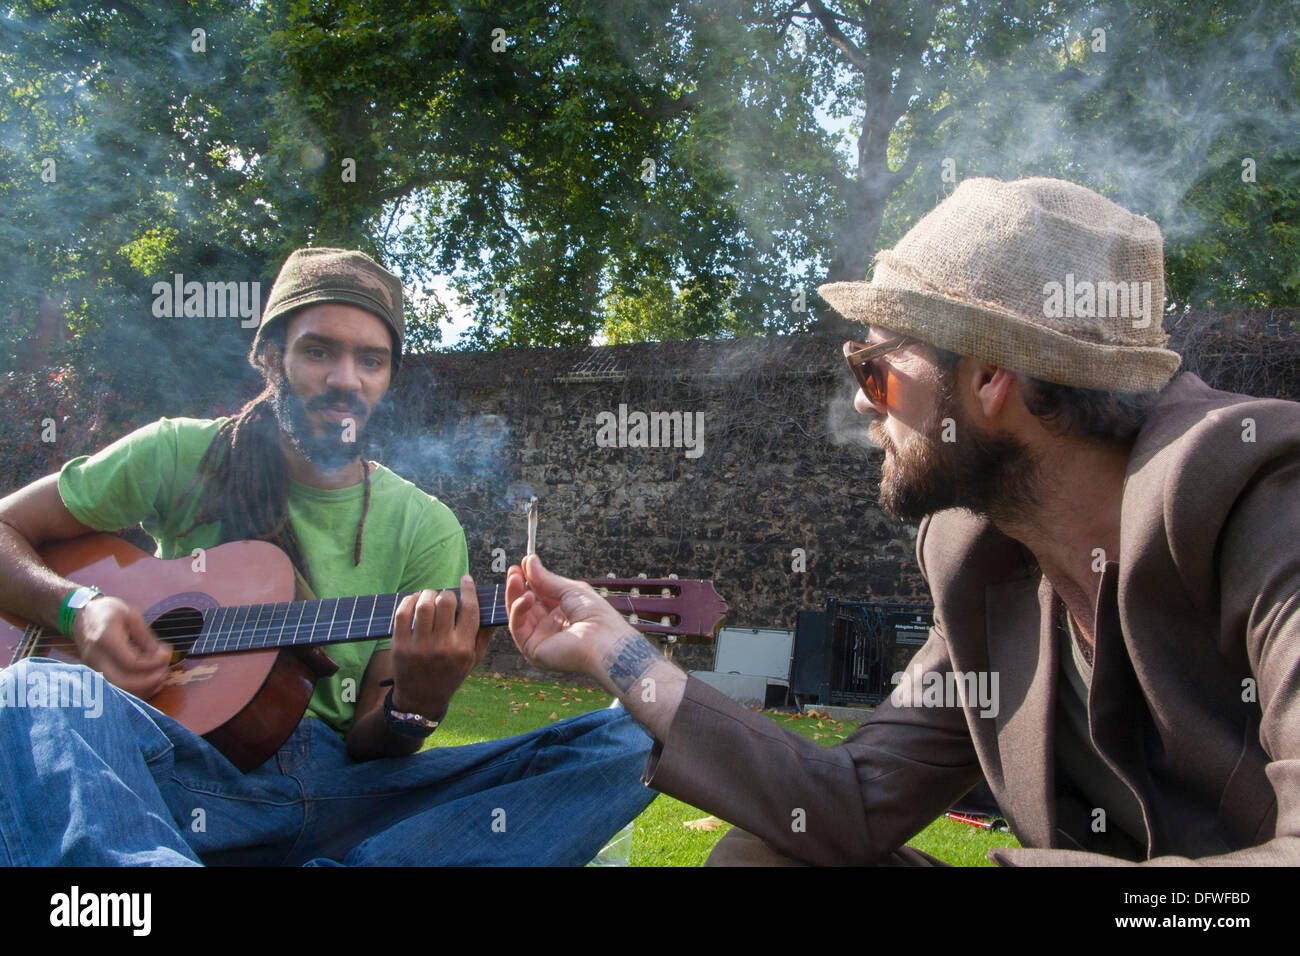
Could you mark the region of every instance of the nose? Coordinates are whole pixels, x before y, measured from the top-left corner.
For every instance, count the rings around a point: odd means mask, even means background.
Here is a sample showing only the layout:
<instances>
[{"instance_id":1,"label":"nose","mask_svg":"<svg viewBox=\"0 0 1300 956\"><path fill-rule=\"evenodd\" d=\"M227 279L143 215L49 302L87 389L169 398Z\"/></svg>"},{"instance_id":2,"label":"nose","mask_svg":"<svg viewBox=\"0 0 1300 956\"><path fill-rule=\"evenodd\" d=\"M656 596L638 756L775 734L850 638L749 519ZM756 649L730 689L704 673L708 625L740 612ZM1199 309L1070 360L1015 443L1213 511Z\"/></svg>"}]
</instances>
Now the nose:
<instances>
[{"instance_id":1,"label":"nose","mask_svg":"<svg viewBox=\"0 0 1300 956\"><path fill-rule=\"evenodd\" d=\"M353 355L344 350L332 365L326 378L326 385L334 389L349 392L359 392L362 386L359 367Z\"/></svg>"},{"instance_id":2,"label":"nose","mask_svg":"<svg viewBox=\"0 0 1300 956\"><path fill-rule=\"evenodd\" d=\"M887 410L885 406L872 402L865 394L863 390L859 387L854 398L854 407L857 412L865 416L876 416L885 417Z\"/></svg>"}]
</instances>

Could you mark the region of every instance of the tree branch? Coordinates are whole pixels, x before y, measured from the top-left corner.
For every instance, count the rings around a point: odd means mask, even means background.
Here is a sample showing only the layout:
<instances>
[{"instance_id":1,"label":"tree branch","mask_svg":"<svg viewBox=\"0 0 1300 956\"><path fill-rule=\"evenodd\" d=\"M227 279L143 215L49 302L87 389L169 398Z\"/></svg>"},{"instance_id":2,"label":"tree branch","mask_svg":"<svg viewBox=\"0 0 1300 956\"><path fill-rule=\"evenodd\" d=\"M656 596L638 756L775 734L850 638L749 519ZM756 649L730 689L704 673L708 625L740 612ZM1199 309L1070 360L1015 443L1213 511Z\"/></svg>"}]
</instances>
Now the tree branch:
<instances>
[{"instance_id":1,"label":"tree branch","mask_svg":"<svg viewBox=\"0 0 1300 956\"><path fill-rule=\"evenodd\" d=\"M900 74L891 91L888 109L896 118L906 112L908 102L916 91L917 84L916 79L922 65L922 56L929 45L937 19L938 5L932 2L917 10L918 16L911 26L910 35L903 44L895 61Z\"/></svg>"},{"instance_id":2,"label":"tree branch","mask_svg":"<svg viewBox=\"0 0 1300 956\"><path fill-rule=\"evenodd\" d=\"M373 194L376 204L382 204L403 198L411 192L429 187L441 182L467 182L469 178L462 174L442 173L431 171L410 179L403 180L400 184Z\"/></svg>"},{"instance_id":3,"label":"tree branch","mask_svg":"<svg viewBox=\"0 0 1300 956\"><path fill-rule=\"evenodd\" d=\"M932 113L926 114L917 118L924 121L917 125L918 138L929 138L937 129L955 110L955 104L950 102Z\"/></svg>"},{"instance_id":4,"label":"tree branch","mask_svg":"<svg viewBox=\"0 0 1300 956\"><path fill-rule=\"evenodd\" d=\"M886 196L891 193L911 176L919 162L920 154L917 150L910 150L908 156L897 170L887 171L884 178L887 189Z\"/></svg>"},{"instance_id":5,"label":"tree branch","mask_svg":"<svg viewBox=\"0 0 1300 956\"><path fill-rule=\"evenodd\" d=\"M831 41L864 76L869 75L871 68L869 57L840 30L834 15L818 0L808 0L809 8L820 23Z\"/></svg>"}]
</instances>

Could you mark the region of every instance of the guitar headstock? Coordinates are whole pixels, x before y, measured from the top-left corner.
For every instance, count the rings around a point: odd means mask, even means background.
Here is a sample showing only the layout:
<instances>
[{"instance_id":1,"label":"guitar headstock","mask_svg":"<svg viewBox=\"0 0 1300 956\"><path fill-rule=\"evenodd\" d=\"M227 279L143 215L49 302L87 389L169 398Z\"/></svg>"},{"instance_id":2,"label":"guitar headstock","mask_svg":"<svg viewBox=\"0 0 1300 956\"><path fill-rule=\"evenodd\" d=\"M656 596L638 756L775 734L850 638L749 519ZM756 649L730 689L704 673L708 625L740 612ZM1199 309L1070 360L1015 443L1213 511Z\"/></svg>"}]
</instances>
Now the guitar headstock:
<instances>
[{"instance_id":1,"label":"guitar headstock","mask_svg":"<svg viewBox=\"0 0 1300 956\"><path fill-rule=\"evenodd\" d=\"M643 632L711 640L725 619L728 607L710 581L670 578L600 578L587 580L615 609L629 618L634 627Z\"/></svg>"}]
</instances>

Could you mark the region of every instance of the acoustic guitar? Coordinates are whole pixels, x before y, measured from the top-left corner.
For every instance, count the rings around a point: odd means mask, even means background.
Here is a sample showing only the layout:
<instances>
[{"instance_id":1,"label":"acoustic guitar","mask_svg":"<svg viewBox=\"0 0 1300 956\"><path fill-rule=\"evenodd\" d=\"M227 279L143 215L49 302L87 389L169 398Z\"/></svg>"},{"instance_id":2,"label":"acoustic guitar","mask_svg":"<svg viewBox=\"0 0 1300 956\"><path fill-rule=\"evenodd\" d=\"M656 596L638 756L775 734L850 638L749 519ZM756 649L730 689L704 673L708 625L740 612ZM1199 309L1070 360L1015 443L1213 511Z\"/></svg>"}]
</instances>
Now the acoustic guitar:
<instances>
[{"instance_id":1,"label":"acoustic guitar","mask_svg":"<svg viewBox=\"0 0 1300 956\"><path fill-rule=\"evenodd\" d=\"M392 636L394 613L404 594L296 600L295 573L287 555L273 544L255 541L232 542L206 550L201 559L159 560L113 535L94 534L49 545L38 551L49 567L78 584L93 585L139 609L159 638L171 644L176 658L163 689L147 702L207 740L244 772L260 765L280 748L305 713L317 679L338 670L322 646ZM641 632L704 638L714 635L728 608L709 582L692 579L589 579ZM77 649L69 637L0 612L0 668L36 656L77 663ZM477 586L481 628L508 624L504 583Z\"/></svg>"}]
</instances>

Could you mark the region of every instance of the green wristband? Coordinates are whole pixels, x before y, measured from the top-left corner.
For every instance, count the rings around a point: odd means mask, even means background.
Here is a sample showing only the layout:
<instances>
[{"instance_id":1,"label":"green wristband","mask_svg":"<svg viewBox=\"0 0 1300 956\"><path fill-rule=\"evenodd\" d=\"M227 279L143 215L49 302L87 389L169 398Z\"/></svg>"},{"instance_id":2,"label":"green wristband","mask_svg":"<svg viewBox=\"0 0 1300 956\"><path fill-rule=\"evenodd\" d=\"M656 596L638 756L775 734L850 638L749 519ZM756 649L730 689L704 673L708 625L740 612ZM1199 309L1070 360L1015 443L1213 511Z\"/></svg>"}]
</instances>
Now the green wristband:
<instances>
[{"instance_id":1,"label":"green wristband","mask_svg":"<svg viewBox=\"0 0 1300 956\"><path fill-rule=\"evenodd\" d=\"M71 636L71 630L76 612L93 598L101 593L99 589L93 586L78 587L66 597L61 607L59 615L59 631L66 636Z\"/></svg>"}]
</instances>

